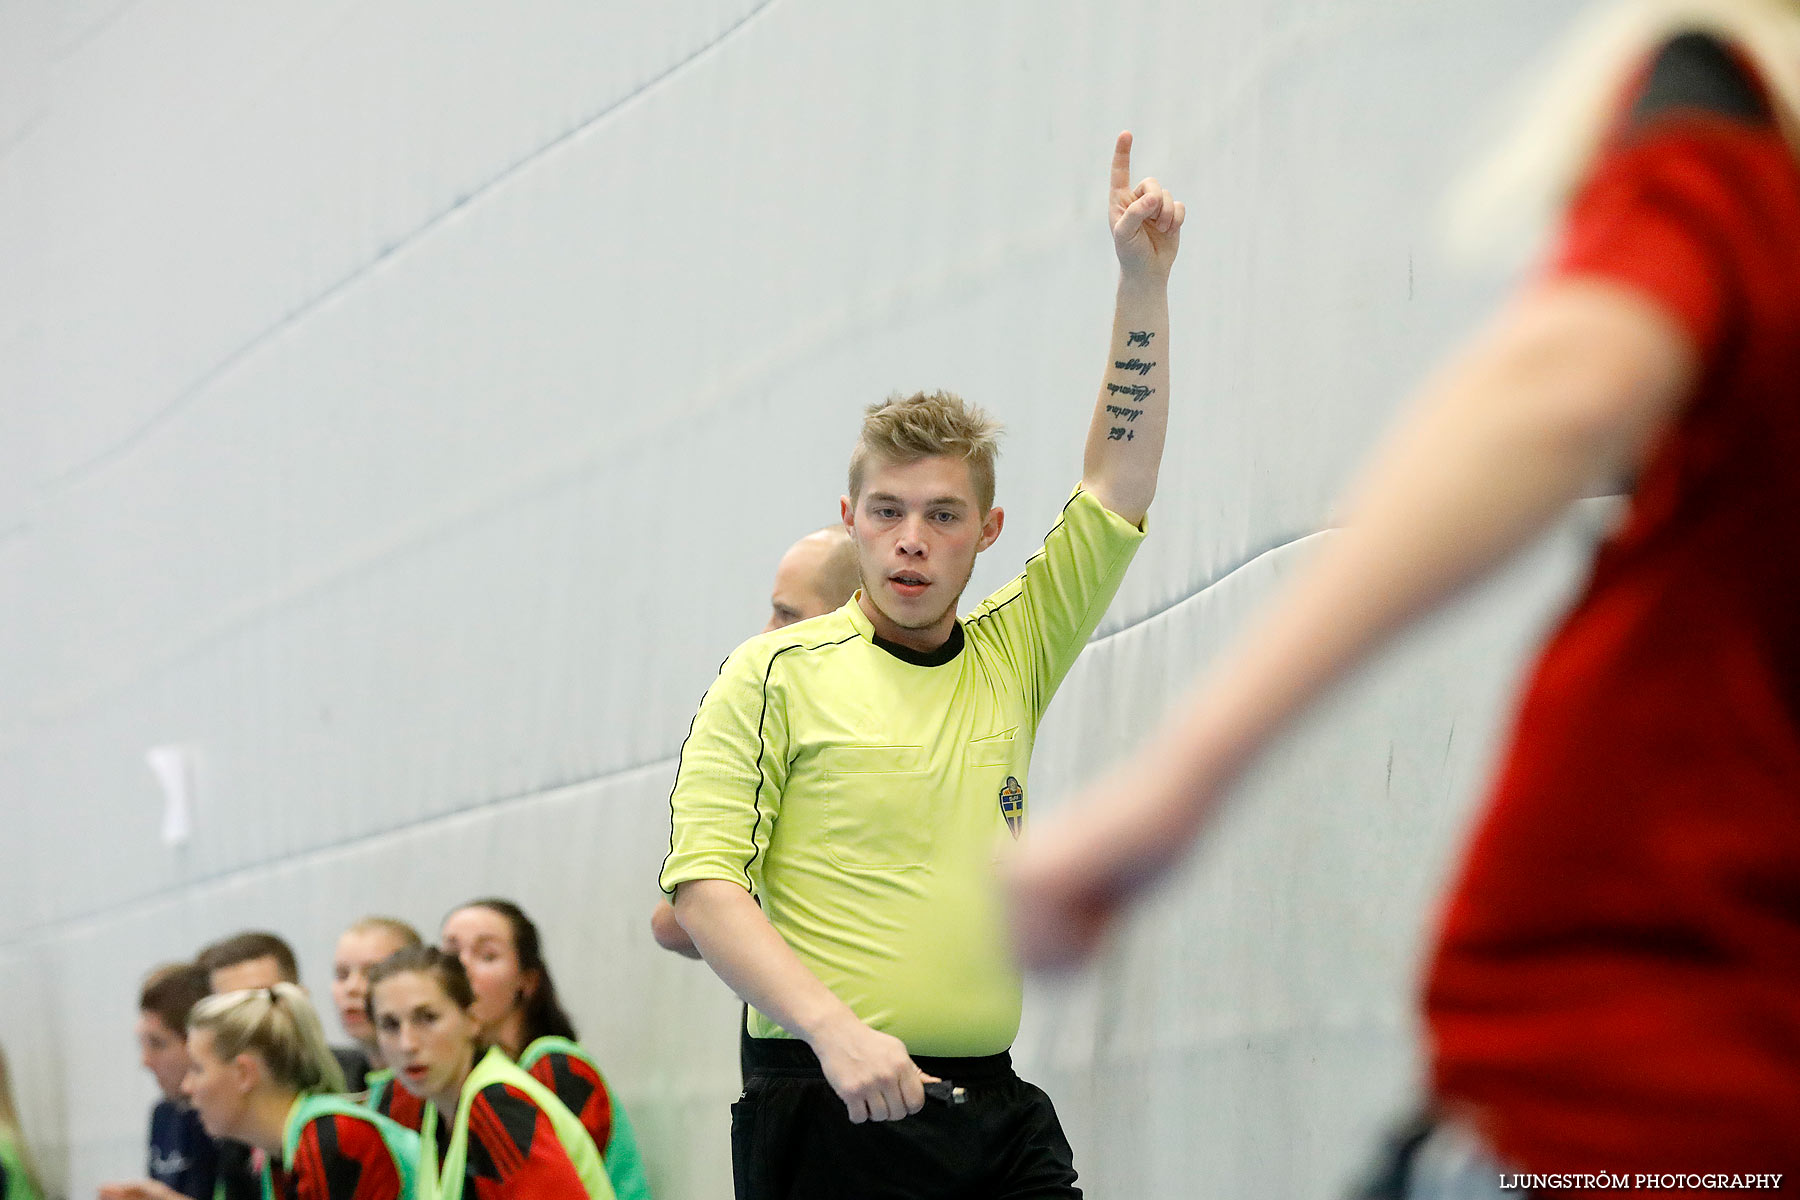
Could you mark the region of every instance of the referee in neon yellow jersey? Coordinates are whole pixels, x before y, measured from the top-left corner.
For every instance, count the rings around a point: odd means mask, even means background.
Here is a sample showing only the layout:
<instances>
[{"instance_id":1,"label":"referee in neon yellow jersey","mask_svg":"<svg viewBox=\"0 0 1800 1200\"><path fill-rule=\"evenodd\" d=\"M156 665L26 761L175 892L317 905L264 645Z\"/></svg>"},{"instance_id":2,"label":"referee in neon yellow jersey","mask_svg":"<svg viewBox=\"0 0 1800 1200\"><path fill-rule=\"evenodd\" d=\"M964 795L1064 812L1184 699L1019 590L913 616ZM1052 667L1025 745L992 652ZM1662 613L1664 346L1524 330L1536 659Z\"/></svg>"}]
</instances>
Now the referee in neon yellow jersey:
<instances>
[{"instance_id":1,"label":"referee in neon yellow jersey","mask_svg":"<svg viewBox=\"0 0 1800 1200\"><path fill-rule=\"evenodd\" d=\"M1036 730L1049 700L1106 610L1139 543L1163 451L1168 389L1168 277L1185 211L1153 178L1131 184L1129 132L1114 150L1109 216L1121 271L1108 364L1088 432L1082 480L1043 543L1016 578L961 619L956 608L978 555L1001 535L1004 512L993 504L996 424L959 398L942 393L897 397L870 409L851 459L841 517L855 541L863 587L838 611L755 637L734 651L703 700L684 748L672 797L673 833L661 880L680 922L711 967L747 1004L745 1096L732 1109L733 1158L739 1200L809 1197L1080 1196L1070 1150L1048 1097L1013 1074L1008 1056L1023 1001L992 871L998 847L1021 829L1028 806L1028 766Z\"/></svg>"}]
</instances>

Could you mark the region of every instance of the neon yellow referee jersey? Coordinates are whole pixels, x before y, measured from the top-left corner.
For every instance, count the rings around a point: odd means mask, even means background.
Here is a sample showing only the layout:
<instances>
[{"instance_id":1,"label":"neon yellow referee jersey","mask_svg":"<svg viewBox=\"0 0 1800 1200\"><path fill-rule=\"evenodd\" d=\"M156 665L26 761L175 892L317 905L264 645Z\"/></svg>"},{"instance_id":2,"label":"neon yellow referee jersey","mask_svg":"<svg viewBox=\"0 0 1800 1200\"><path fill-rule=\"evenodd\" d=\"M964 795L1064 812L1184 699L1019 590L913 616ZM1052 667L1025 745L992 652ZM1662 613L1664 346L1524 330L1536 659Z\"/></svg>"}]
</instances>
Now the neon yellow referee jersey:
<instances>
[{"instance_id":1,"label":"neon yellow referee jersey","mask_svg":"<svg viewBox=\"0 0 1800 1200\"><path fill-rule=\"evenodd\" d=\"M945 646L929 656L879 640L856 598L835 612L751 639L733 652L703 700L683 749L672 798L673 832L660 883L667 892L689 879L731 879L756 894L768 919L821 981L869 1025L901 1039L914 1054L980 1056L1009 1048L1018 1030L1023 989L1008 948L992 866L1001 838L1017 835L1026 814L1030 752L1046 706L1110 603L1144 534L1080 489L1025 570L959 622ZM748 1029L754 1037L786 1037L785 1031L752 1009Z\"/></svg>"}]
</instances>

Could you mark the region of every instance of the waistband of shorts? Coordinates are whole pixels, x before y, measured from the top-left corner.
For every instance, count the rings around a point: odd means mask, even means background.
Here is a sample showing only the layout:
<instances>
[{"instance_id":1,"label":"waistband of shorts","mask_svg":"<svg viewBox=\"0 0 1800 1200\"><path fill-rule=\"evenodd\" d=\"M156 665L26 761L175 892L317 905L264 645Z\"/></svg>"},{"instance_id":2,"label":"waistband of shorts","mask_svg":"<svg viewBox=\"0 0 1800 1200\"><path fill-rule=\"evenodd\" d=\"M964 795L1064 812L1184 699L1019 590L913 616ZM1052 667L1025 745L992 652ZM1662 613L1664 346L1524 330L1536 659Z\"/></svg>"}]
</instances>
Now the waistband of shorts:
<instances>
[{"instance_id":1,"label":"waistband of shorts","mask_svg":"<svg viewBox=\"0 0 1800 1200\"><path fill-rule=\"evenodd\" d=\"M753 1037L746 1032L741 1035L744 1060L750 1073L823 1078L822 1069L811 1047L798 1039ZM958 1084L973 1084L1009 1081L1016 1078L1009 1050L992 1055L969 1057L954 1057L913 1054L912 1059L926 1074Z\"/></svg>"}]
</instances>

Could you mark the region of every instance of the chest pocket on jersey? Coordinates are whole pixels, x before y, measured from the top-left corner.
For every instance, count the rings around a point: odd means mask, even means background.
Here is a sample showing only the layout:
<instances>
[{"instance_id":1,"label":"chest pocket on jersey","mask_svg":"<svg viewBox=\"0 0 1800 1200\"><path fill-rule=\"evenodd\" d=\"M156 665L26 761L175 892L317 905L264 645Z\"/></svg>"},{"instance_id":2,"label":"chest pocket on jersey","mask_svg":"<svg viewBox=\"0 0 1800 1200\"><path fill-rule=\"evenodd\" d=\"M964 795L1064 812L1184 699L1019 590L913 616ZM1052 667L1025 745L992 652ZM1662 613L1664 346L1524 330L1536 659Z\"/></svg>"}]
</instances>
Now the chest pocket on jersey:
<instances>
[{"instance_id":1,"label":"chest pocket on jersey","mask_svg":"<svg viewBox=\"0 0 1800 1200\"><path fill-rule=\"evenodd\" d=\"M1016 741L1016 730L1009 729L997 734L971 741L968 746L968 763L972 767L1012 766Z\"/></svg>"},{"instance_id":2,"label":"chest pocket on jersey","mask_svg":"<svg viewBox=\"0 0 1800 1200\"><path fill-rule=\"evenodd\" d=\"M824 775L825 835L828 854L841 865L854 868L897 869L922 865L930 857L935 823L931 795L925 779L926 756L923 747L861 746L832 746L821 751L818 763Z\"/></svg>"}]
</instances>

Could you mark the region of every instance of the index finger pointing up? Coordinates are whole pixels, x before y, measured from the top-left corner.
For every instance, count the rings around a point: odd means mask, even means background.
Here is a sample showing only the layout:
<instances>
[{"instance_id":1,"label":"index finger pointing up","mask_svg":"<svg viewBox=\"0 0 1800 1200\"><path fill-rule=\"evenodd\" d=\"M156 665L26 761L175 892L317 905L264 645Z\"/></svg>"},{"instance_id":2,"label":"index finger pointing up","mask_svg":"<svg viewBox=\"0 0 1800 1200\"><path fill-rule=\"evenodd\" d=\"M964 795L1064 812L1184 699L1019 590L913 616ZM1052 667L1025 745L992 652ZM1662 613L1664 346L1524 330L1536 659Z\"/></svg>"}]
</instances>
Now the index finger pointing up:
<instances>
[{"instance_id":1,"label":"index finger pointing up","mask_svg":"<svg viewBox=\"0 0 1800 1200\"><path fill-rule=\"evenodd\" d=\"M1133 134L1127 129L1118 135L1112 160L1111 171L1111 188L1114 192L1129 191L1131 187L1130 154L1133 142Z\"/></svg>"}]
</instances>

